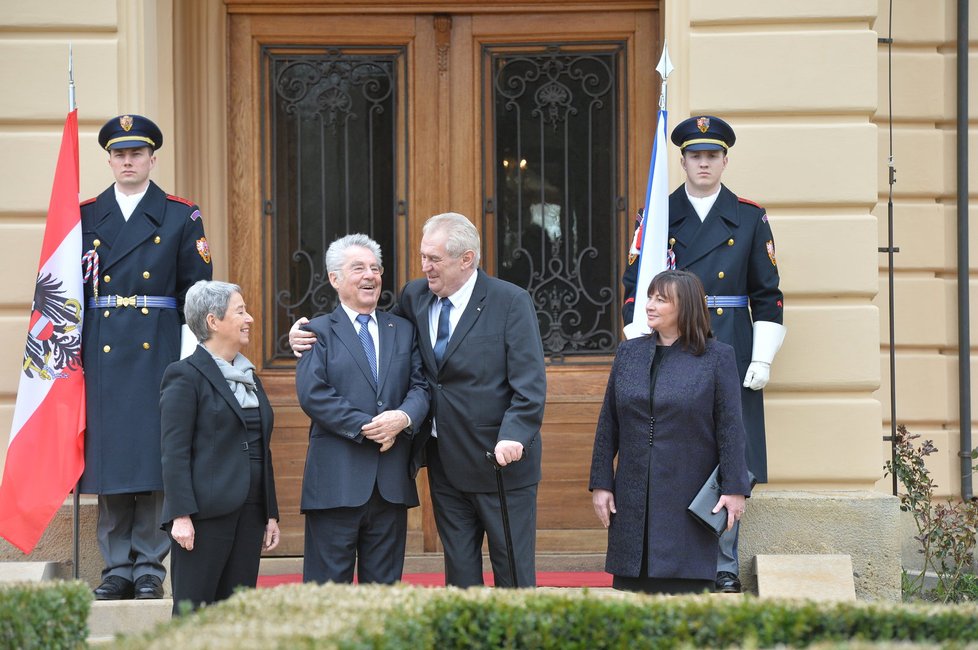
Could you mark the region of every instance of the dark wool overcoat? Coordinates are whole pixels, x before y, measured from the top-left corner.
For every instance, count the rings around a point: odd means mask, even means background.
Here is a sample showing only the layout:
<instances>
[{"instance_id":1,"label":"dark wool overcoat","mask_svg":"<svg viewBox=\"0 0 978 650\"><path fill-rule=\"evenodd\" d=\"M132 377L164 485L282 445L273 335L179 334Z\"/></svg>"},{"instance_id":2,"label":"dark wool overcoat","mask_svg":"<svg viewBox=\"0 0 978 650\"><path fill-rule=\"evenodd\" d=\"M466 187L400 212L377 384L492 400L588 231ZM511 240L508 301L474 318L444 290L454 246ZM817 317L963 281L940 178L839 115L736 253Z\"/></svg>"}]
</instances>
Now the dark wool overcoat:
<instances>
[{"instance_id":1,"label":"dark wool overcoat","mask_svg":"<svg viewBox=\"0 0 978 650\"><path fill-rule=\"evenodd\" d=\"M724 185L705 220L701 222L681 185L669 198L669 247L675 255L676 268L690 271L698 276L708 296L747 296L750 308L710 307L711 327L718 340L733 346L736 355L738 373L742 382L751 361L753 342L753 321L783 322L783 295L780 289L773 234L764 208L746 199L739 198ZM740 387L745 430L747 434L746 450L748 465L760 482L767 482L766 440L762 392ZM626 303L622 310L626 323L632 320L638 264L634 262L627 267L622 280L625 289Z\"/></svg>"},{"instance_id":2,"label":"dark wool overcoat","mask_svg":"<svg viewBox=\"0 0 978 650\"><path fill-rule=\"evenodd\" d=\"M714 580L716 574L718 539L687 513L687 506L719 462L721 469L721 486L724 494L749 494L738 374L732 347L710 338L704 353L697 357L675 343L662 359L654 392L655 426L650 445L650 374L656 339L656 334L623 342L616 353L596 431L589 488L613 491L617 513L611 517L605 570L617 576L638 577L643 553L643 540L647 540L649 577Z\"/></svg>"},{"instance_id":3,"label":"dark wool overcoat","mask_svg":"<svg viewBox=\"0 0 978 650\"><path fill-rule=\"evenodd\" d=\"M81 493L112 494L162 490L160 407L160 384L166 367L179 358L183 300L188 288L200 279L212 279L211 258L198 208L190 202L167 194L152 182L127 222L122 215L112 185L94 199L81 203L83 254L94 249L99 255L99 295L174 297L178 308L127 306L85 309L82 347L86 390L85 468L79 484ZM84 285L86 301L94 296L94 283L91 277Z\"/></svg>"}]
</instances>

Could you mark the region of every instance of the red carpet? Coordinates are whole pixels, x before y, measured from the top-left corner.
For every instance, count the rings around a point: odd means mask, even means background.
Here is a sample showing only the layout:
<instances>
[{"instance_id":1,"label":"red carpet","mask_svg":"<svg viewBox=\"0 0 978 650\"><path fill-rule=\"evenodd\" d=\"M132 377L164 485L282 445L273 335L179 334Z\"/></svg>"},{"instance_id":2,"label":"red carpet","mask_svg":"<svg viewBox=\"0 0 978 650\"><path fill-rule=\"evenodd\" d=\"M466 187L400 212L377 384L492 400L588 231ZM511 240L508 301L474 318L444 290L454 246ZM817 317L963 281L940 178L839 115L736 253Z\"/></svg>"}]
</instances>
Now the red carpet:
<instances>
[{"instance_id":1,"label":"red carpet","mask_svg":"<svg viewBox=\"0 0 978 650\"><path fill-rule=\"evenodd\" d=\"M602 572L538 572L537 577L537 586L542 587L611 587L612 578L610 574ZM410 585L432 587L445 585L444 573L414 573L403 575L403 582ZM272 587L282 584L301 582L301 574L283 574L279 575L258 576L258 587ZM486 573L484 577L486 585L493 585L493 577L491 573Z\"/></svg>"}]
</instances>

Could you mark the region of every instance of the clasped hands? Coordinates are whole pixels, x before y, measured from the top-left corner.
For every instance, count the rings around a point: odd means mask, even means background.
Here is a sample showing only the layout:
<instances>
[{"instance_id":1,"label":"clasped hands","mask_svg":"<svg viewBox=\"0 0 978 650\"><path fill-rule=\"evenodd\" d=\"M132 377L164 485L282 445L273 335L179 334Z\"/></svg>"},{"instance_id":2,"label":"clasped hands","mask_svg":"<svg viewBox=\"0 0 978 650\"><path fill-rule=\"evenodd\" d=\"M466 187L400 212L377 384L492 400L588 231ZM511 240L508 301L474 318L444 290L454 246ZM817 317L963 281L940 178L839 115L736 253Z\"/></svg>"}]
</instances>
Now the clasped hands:
<instances>
[{"instance_id":1,"label":"clasped hands","mask_svg":"<svg viewBox=\"0 0 978 650\"><path fill-rule=\"evenodd\" d=\"M362 431L365 438L380 444L380 452L385 452L393 446L399 433L410 425L410 420L405 412L398 410L392 410L383 412L373 417L369 423L363 426Z\"/></svg>"}]
</instances>

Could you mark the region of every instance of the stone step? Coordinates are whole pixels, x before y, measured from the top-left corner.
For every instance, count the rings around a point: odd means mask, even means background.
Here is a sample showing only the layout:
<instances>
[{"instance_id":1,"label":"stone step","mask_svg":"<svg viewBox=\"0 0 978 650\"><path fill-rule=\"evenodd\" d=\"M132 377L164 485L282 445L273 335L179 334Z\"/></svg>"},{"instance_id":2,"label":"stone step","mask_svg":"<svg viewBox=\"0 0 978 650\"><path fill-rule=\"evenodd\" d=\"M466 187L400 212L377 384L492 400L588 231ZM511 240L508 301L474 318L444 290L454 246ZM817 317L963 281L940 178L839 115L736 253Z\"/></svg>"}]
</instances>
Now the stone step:
<instances>
[{"instance_id":1,"label":"stone step","mask_svg":"<svg viewBox=\"0 0 978 650\"><path fill-rule=\"evenodd\" d=\"M88 620L89 634L88 645L98 645L108 643L118 634L130 634L148 631L160 623L170 620L173 602L170 598L143 600L93 601Z\"/></svg>"}]
</instances>

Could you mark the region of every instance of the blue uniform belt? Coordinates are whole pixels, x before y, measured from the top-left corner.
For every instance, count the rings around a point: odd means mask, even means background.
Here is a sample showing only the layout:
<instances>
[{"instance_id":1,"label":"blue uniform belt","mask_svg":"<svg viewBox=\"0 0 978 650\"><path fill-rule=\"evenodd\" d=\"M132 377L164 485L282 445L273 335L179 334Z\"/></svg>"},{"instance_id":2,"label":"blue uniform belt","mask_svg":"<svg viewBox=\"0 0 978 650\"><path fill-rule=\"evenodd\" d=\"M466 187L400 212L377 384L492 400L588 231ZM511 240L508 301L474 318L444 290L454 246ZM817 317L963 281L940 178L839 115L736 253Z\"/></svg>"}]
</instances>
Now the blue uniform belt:
<instances>
[{"instance_id":1,"label":"blue uniform belt","mask_svg":"<svg viewBox=\"0 0 978 650\"><path fill-rule=\"evenodd\" d=\"M177 309L177 301L175 297L159 296L136 295L127 297L115 295L108 296L89 297L87 301L87 307L91 309L98 308L116 308L129 307L138 308L143 307L152 308Z\"/></svg>"},{"instance_id":2,"label":"blue uniform belt","mask_svg":"<svg viewBox=\"0 0 978 650\"><path fill-rule=\"evenodd\" d=\"M706 296L706 306L709 308L725 308L748 307L748 296L743 295L741 296Z\"/></svg>"}]
</instances>

